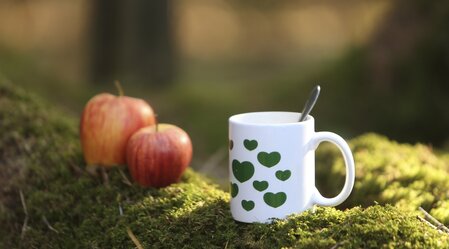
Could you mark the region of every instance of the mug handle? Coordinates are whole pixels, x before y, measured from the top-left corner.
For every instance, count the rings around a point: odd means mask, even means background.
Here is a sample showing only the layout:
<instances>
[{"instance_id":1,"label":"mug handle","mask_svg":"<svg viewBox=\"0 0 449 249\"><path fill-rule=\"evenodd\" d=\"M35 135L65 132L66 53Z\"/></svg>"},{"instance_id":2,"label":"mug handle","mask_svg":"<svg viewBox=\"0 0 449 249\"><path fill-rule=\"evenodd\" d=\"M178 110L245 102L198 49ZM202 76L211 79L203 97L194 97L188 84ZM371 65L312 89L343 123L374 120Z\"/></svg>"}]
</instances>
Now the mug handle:
<instances>
[{"instance_id":1,"label":"mug handle","mask_svg":"<svg viewBox=\"0 0 449 249\"><path fill-rule=\"evenodd\" d=\"M330 142L336 145L340 150L343 156L345 162L346 170L346 177L344 186L341 192L336 196L332 198L327 198L321 195L321 194L315 186L315 192L313 198L314 203L323 206L336 206L340 204L347 199L351 192L354 185L355 177L355 169L353 156L349 147L347 143L343 138L336 134L331 132L316 132L312 138L311 143L313 149L316 150L320 143L326 141Z\"/></svg>"}]
</instances>

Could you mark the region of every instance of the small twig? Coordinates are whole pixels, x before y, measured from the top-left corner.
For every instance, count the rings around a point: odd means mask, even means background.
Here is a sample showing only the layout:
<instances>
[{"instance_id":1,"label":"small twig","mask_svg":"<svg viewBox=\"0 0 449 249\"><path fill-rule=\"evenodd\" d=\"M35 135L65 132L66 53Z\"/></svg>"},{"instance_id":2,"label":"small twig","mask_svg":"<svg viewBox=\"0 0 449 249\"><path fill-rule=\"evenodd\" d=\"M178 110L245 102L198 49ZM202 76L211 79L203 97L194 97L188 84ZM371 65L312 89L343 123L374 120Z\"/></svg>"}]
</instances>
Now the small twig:
<instances>
[{"instance_id":1,"label":"small twig","mask_svg":"<svg viewBox=\"0 0 449 249\"><path fill-rule=\"evenodd\" d=\"M19 194L20 194L21 201L24 211L25 214L28 218L28 212L24 196L22 190L19 190Z\"/></svg>"},{"instance_id":2,"label":"small twig","mask_svg":"<svg viewBox=\"0 0 449 249\"><path fill-rule=\"evenodd\" d=\"M225 249L229 248L228 247L229 240L227 240L224 248Z\"/></svg>"},{"instance_id":3,"label":"small twig","mask_svg":"<svg viewBox=\"0 0 449 249\"><path fill-rule=\"evenodd\" d=\"M127 227L127 231L128 235L131 239L135 245L138 249L143 249L143 247L140 242L130 229L131 228Z\"/></svg>"},{"instance_id":4,"label":"small twig","mask_svg":"<svg viewBox=\"0 0 449 249\"><path fill-rule=\"evenodd\" d=\"M137 238L134 234L129 227L125 228L127 229L127 233L128 235L131 239L135 245L138 249L143 249L143 247L139 240ZM120 216L123 216L123 210L121 205L119 202L119 212Z\"/></svg>"},{"instance_id":5,"label":"small twig","mask_svg":"<svg viewBox=\"0 0 449 249\"><path fill-rule=\"evenodd\" d=\"M74 163L70 163L69 166L73 169L76 174L81 175L85 174L86 172L82 170L79 166Z\"/></svg>"},{"instance_id":6,"label":"small twig","mask_svg":"<svg viewBox=\"0 0 449 249\"><path fill-rule=\"evenodd\" d=\"M42 216L42 219L45 224L46 224L49 229L58 234L59 234L59 231L57 230L53 227L52 227L45 216Z\"/></svg>"},{"instance_id":7,"label":"small twig","mask_svg":"<svg viewBox=\"0 0 449 249\"><path fill-rule=\"evenodd\" d=\"M430 227L436 230L441 233L442 233L442 231L438 229L438 228L428 221L423 218L419 216L416 217L420 220L420 221L424 223Z\"/></svg>"},{"instance_id":8,"label":"small twig","mask_svg":"<svg viewBox=\"0 0 449 249\"><path fill-rule=\"evenodd\" d=\"M419 209L425 216L425 217L429 219L433 222L437 224L442 224L432 216L425 210L421 207L419 207Z\"/></svg>"},{"instance_id":9,"label":"small twig","mask_svg":"<svg viewBox=\"0 0 449 249\"><path fill-rule=\"evenodd\" d=\"M123 216L123 210L121 205L119 202L119 212L120 216Z\"/></svg>"},{"instance_id":10,"label":"small twig","mask_svg":"<svg viewBox=\"0 0 449 249\"><path fill-rule=\"evenodd\" d=\"M122 169L120 169L119 172L123 179L122 180L123 183L129 186L132 186L132 184L128 178L126 176Z\"/></svg>"},{"instance_id":11,"label":"small twig","mask_svg":"<svg viewBox=\"0 0 449 249\"><path fill-rule=\"evenodd\" d=\"M110 187L109 182L109 177L106 169L104 168L106 167L101 167L101 173L103 180L103 184L108 188Z\"/></svg>"},{"instance_id":12,"label":"small twig","mask_svg":"<svg viewBox=\"0 0 449 249\"><path fill-rule=\"evenodd\" d=\"M449 234L449 228L448 228L443 224L440 222L421 207L419 207L419 209L425 216L425 217L431 221L436 225L437 229L441 230L446 233Z\"/></svg>"},{"instance_id":13,"label":"small twig","mask_svg":"<svg viewBox=\"0 0 449 249\"><path fill-rule=\"evenodd\" d=\"M25 217L21 232L21 238L22 240L24 236L27 229L27 227L28 219L30 218L26 217Z\"/></svg>"},{"instance_id":14,"label":"small twig","mask_svg":"<svg viewBox=\"0 0 449 249\"><path fill-rule=\"evenodd\" d=\"M20 197L22 205L25 215L25 217L21 232L21 238L22 240L24 236L27 228L27 225L29 218L28 212L24 196L22 190L19 190Z\"/></svg>"}]
</instances>

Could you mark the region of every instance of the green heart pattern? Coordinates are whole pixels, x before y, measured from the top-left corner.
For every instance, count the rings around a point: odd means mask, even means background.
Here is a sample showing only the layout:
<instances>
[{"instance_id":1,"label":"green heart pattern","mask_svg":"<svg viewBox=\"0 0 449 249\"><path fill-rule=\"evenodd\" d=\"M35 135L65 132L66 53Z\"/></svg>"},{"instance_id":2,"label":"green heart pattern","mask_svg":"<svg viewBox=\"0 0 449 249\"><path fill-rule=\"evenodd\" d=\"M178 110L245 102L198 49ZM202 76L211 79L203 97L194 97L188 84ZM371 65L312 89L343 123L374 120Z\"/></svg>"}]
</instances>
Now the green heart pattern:
<instances>
[{"instance_id":1,"label":"green heart pattern","mask_svg":"<svg viewBox=\"0 0 449 249\"><path fill-rule=\"evenodd\" d=\"M257 148L258 144L259 143L255 140L251 140L245 139L244 142L244 147L250 151L251 151Z\"/></svg>"},{"instance_id":2,"label":"green heart pattern","mask_svg":"<svg viewBox=\"0 0 449 249\"><path fill-rule=\"evenodd\" d=\"M287 198L287 195L283 192L274 193L270 192L268 192L264 194L263 198L266 204L274 208L277 208L283 205L285 202Z\"/></svg>"},{"instance_id":3,"label":"green heart pattern","mask_svg":"<svg viewBox=\"0 0 449 249\"><path fill-rule=\"evenodd\" d=\"M235 177L238 181L242 183L250 179L254 174L254 167L252 163L247 161L241 162L241 163L237 160L233 160L232 165L232 170Z\"/></svg>"},{"instance_id":4,"label":"green heart pattern","mask_svg":"<svg viewBox=\"0 0 449 249\"><path fill-rule=\"evenodd\" d=\"M233 198L236 197L239 191L238 185L235 183L231 183L231 195Z\"/></svg>"},{"instance_id":5,"label":"green heart pattern","mask_svg":"<svg viewBox=\"0 0 449 249\"><path fill-rule=\"evenodd\" d=\"M254 176L255 168L251 162L247 161L241 162L235 159L232 162L232 171L235 178L241 183L243 183L249 180ZM268 152L262 151L257 154L257 159L260 164L268 168L276 166L281 161L281 154L276 151ZM276 193L270 192L266 192L263 196L264 201L269 207L277 208L283 205L287 201L287 196L285 192L280 192ZM269 182L263 180L259 181L255 180L253 184L254 189L260 192L266 191L269 187ZM287 181L291 176L291 170L277 170L275 173L276 178L282 181ZM248 151L254 151L258 146L257 140L244 139L243 144ZM242 200L241 205L244 210L249 211L253 210L255 206L255 202L252 200ZM238 195L239 191L238 183L231 183L230 190L232 198L234 198ZM229 149L232 150L234 146L233 140L229 140Z\"/></svg>"},{"instance_id":6,"label":"green heart pattern","mask_svg":"<svg viewBox=\"0 0 449 249\"><path fill-rule=\"evenodd\" d=\"M267 189L269 185L270 184L266 181L254 181L253 183L253 187L260 192L261 192Z\"/></svg>"},{"instance_id":7,"label":"green heart pattern","mask_svg":"<svg viewBox=\"0 0 449 249\"><path fill-rule=\"evenodd\" d=\"M259 152L257 156L259 163L269 168L270 168L276 165L280 162L281 158L281 156L279 152L274 151L274 152L269 153L265 152Z\"/></svg>"},{"instance_id":8,"label":"green heart pattern","mask_svg":"<svg viewBox=\"0 0 449 249\"><path fill-rule=\"evenodd\" d=\"M243 208L247 211L248 211L252 210L255 206L255 205L254 201L248 200L242 200L241 204Z\"/></svg>"},{"instance_id":9,"label":"green heart pattern","mask_svg":"<svg viewBox=\"0 0 449 249\"><path fill-rule=\"evenodd\" d=\"M290 178L291 174L291 171L290 170L286 170L282 171L283 170L277 170L275 174L277 179L282 180L280 181L285 181Z\"/></svg>"}]
</instances>

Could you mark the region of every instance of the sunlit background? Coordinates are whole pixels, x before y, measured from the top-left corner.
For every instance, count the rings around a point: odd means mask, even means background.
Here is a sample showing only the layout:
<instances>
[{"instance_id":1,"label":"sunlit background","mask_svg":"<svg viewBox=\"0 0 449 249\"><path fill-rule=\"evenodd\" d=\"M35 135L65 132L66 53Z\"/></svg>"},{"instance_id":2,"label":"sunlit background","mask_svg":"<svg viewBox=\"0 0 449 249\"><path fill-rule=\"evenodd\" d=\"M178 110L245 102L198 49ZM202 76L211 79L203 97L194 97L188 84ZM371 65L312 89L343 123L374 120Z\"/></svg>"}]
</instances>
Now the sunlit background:
<instances>
[{"instance_id":1,"label":"sunlit background","mask_svg":"<svg viewBox=\"0 0 449 249\"><path fill-rule=\"evenodd\" d=\"M316 119L317 130L331 130L349 139L365 132L376 132L402 142L430 144L438 150L449 150L449 1L390 0L366 1L221 0L212 1L200 0L181 1L147 0L122 1L118 0L0 0L0 75L32 92L36 92L75 118L79 117L84 105L91 97L100 92L116 93L113 80L120 80L127 95L146 99L158 113L160 122L177 124L191 135L194 146L193 167L213 177L224 178L227 174L227 118L233 114L251 111L273 110L300 111L312 87L321 84L322 94L312 114Z\"/></svg>"}]
</instances>

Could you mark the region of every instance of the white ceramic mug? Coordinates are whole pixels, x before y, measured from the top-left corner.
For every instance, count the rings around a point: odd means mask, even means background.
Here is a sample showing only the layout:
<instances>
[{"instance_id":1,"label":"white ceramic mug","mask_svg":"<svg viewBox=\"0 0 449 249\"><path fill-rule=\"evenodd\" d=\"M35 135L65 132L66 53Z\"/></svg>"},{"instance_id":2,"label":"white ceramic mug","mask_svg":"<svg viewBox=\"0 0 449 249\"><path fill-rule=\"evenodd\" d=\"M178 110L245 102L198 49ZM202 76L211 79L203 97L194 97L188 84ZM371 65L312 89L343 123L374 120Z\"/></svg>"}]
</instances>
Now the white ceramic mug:
<instances>
[{"instance_id":1,"label":"white ceramic mug","mask_svg":"<svg viewBox=\"0 0 449 249\"><path fill-rule=\"evenodd\" d=\"M230 158L229 162L231 191L231 212L234 219L238 221L250 223L256 222L265 223L271 222L273 218L282 219L293 213L299 213L308 209L316 204L324 206L336 206L343 202L350 194L354 184L355 172L353 156L347 143L339 135L329 132L314 132L314 118L310 115L304 122L298 122L301 113L289 112L255 112L235 115L229 119L229 151ZM346 166L346 179L342 191L335 198L327 198L322 196L315 186L315 150L322 141L328 141L336 145L342 152Z\"/></svg>"}]
</instances>

